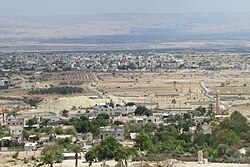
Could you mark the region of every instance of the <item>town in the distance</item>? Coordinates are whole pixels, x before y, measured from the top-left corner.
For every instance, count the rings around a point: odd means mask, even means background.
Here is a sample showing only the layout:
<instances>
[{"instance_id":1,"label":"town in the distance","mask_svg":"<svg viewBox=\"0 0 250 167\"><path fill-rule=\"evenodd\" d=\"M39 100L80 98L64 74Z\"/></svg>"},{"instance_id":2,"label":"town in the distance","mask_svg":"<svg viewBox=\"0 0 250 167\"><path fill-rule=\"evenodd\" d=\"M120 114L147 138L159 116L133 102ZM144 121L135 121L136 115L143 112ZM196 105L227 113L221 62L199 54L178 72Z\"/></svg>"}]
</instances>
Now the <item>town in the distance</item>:
<instances>
[{"instance_id":1,"label":"town in the distance","mask_svg":"<svg viewBox=\"0 0 250 167\"><path fill-rule=\"evenodd\" d=\"M0 166L77 166L109 166L124 167L131 166L184 167L214 164L219 167L228 164L236 164L241 167L250 165L250 128L249 124L250 114L250 53L233 50L222 51L177 49L156 50L87 51L8 51L0 52Z\"/></svg>"}]
</instances>

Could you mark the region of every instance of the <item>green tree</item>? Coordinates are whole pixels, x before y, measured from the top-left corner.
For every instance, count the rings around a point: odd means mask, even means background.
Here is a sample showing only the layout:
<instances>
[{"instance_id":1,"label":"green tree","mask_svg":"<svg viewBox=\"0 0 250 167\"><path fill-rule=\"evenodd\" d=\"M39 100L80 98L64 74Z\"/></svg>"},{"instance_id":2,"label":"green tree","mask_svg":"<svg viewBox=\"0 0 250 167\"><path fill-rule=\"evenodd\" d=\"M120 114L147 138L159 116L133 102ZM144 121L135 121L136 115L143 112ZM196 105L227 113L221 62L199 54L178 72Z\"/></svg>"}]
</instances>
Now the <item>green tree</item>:
<instances>
[{"instance_id":1,"label":"green tree","mask_svg":"<svg viewBox=\"0 0 250 167\"><path fill-rule=\"evenodd\" d=\"M237 135L242 136L243 136L242 134L250 130L250 128L247 121L247 118L243 116L240 112L236 111L234 112L233 112L229 119L225 119L225 120L221 122L220 127L223 129L229 129L235 132Z\"/></svg>"},{"instance_id":2,"label":"green tree","mask_svg":"<svg viewBox=\"0 0 250 167\"><path fill-rule=\"evenodd\" d=\"M175 149L174 154L172 155L179 157L184 153L184 150L182 146L180 145L178 145Z\"/></svg>"},{"instance_id":3,"label":"green tree","mask_svg":"<svg viewBox=\"0 0 250 167\"><path fill-rule=\"evenodd\" d=\"M0 128L0 137L6 136L5 135L4 131L1 125Z\"/></svg>"},{"instance_id":4,"label":"green tree","mask_svg":"<svg viewBox=\"0 0 250 167\"><path fill-rule=\"evenodd\" d=\"M69 128L65 130L64 134L69 135L76 135L76 130L73 126L73 128Z\"/></svg>"},{"instance_id":5,"label":"green tree","mask_svg":"<svg viewBox=\"0 0 250 167\"><path fill-rule=\"evenodd\" d=\"M229 157L236 158L234 159L239 159L241 156L241 154L238 149L237 149L233 147L234 148L229 148L227 149L224 157L227 159Z\"/></svg>"},{"instance_id":6,"label":"green tree","mask_svg":"<svg viewBox=\"0 0 250 167\"><path fill-rule=\"evenodd\" d=\"M205 115L206 111L206 108L201 106L200 106L194 110L197 112L193 112L193 115L198 116L200 116Z\"/></svg>"},{"instance_id":7,"label":"green tree","mask_svg":"<svg viewBox=\"0 0 250 167\"><path fill-rule=\"evenodd\" d=\"M246 148L246 156L249 157L250 157L250 147Z\"/></svg>"},{"instance_id":8,"label":"green tree","mask_svg":"<svg viewBox=\"0 0 250 167\"><path fill-rule=\"evenodd\" d=\"M42 150L41 154L42 154L41 158L43 162L43 163L48 164L50 164L50 167L53 167L53 164L57 162L61 162L62 161L64 157L63 156L62 149L57 145L50 145L48 146L47 146Z\"/></svg>"},{"instance_id":9,"label":"green tree","mask_svg":"<svg viewBox=\"0 0 250 167\"><path fill-rule=\"evenodd\" d=\"M150 133L155 132L153 131L157 129L157 126L155 124L151 123L146 123L143 128L145 131L145 132Z\"/></svg>"},{"instance_id":10,"label":"green tree","mask_svg":"<svg viewBox=\"0 0 250 167\"><path fill-rule=\"evenodd\" d=\"M27 125L30 127L36 124L38 124L38 119L35 117L34 117L30 119L26 122L26 126Z\"/></svg>"},{"instance_id":11,"label":"green tree","mask_svg":"<svg viewBox=\"0 0 250 167\"><path fill-rule=\"evenodd\" d=\"M133 156L137 154L137 150L135 148L123 147L117 147L119 148L115 149L114 153L115 157L115 161L120 161L124 160L125 162L125 166L127 167L128 165L127 161L130 156Z\"/></svg>"},{"instance_id":12,"label":"green tree","mask_svg":"<svg viewBox=\"0 0 250 167\"><path fill-rule=\"evenodd\" d=\"M148 116L152 115L152 112L144 106L138 106L135 111L135 113L134 111L135 115L140 115L140 116L144 115Z\"/></svg>"},{"instance_id":13,"label":"green tree","mask_svg":"<svg viewBox=\"0 0 250 167\"><path fill-rule=\"evenodd\" d=\"M51 125L51 123L50 119L45 118L41 118L39 126L40 126L40 128L46 127L50 125Z\"/></svg>"},{"instance_id":14,"label":"green tree","mask_svg":"<svg viewBox=\"0 0 250 167\"><path fill-rule=\"evenodd\" d=\"M62 147L65 148L66 148L72 143L72 139L67 137L68 138L60 138L56 140L57 144Z\"/></svg>"},{"instance_id":15,"label":"green tree","mask_svg":"<svg viewBox=\"0 0 250 167\"><path fill-rule=\"evenodd\" d=\"M229 147L227 145L223 144L219 144L217 147L217 150L216 148L218 156L221 157L224 155L225 155L226 151Z\"/></svg>"},{"instance_id":16,"label":"green tree","mask_svg":"<svg viewBox=\"0 0 250 167\"><path fill-rule=\"evenodd\" d=\"M30 132L24 129L22 131L22 137L27 140L28 140L29 136L30 136Z\"/></svg>"},{"instance_id":17,"label":"green tree","mask_svg":"<svg viewBox=\"0 0 250 167\"><path fill-rule=\"evenodd\" d=\"M82 146L78 144L72 144L68 146L69 150L73 151L75 154L75 166L77 167L78 165L78 153L81 153L82 151Z\"/></svg>"},{"instance_id":18,"label":"green tree","mask_svg":"<svg viewBox=\"0 0 250 167\"><path fill-rule=\"evenodd\" d=\"M96 159L96 156L97 158L95 150L93 148L91 149L85 154L85 158L88 163L89 161L89 166L92 166L92 162Z\"/></svg>"},{"instance_id":19,"label":"green tree","mask_svg":"<svg viewBox=\"0 0 250 167\"><path fill-rule=\"evenodd\" d=\"M152 151L153 147L152 141L150 139L148 135L149 134L147 134L143 131L141 132L137 135L135 139L136 144L136 148L137 147L142 151Z\"/></svg>"},{"instance_id":20,"label":"green tree","mask_svg":"<svg viewBox=\"0 0 250 167\"><path fill-rule=\"evenodd\" d=\"M204 152L208 152L207 153L210 158L214 158L217 157L218 153L217 155L217 151L211 148L208 148L204 150L206 151Z\"/></svg>"},{"instance_id":21,"label":"green tree","mask_svg":"<svg viewBox=\"0 0 250 167\"><path fill-rule=\"evenodd\" d=\"M102 161L103 160L109 160L114 158L115 157L114 152L114 150L120 147L122 147L122 146L117 140L112 137L105 137L107 138L103 139L99 145L97 145L95 149L98 160Z\"/></svg>"},{"instance_id":22,"label":"green tree","mask_svg":"<svg viewBox=\"0 0 250 167\"><path fill-rule=\"evenodd\" d=\"M124 125L124 133L125 131L124 135L126 138L130 138L130 133L138 133L142 131L143 130L141 126L137 126L139 125L135 123L128 123Z\"/></svg>"},{"instance_id":23,"label":"green tree","mask_svg":"<svg viewBox=\"0 0 250 167\"><path fill-rule=\"evenodd\" d=\"M126 103L126 106L134 106L136 104L133 102L130 102Z\"/></svg>"},{"instance_id":24,"label":"green tree","mask_svg":"<svg viewBox=\"0 0 250 167\"><path fill-rule=\"evenodd\" d=\"M55 134L59 135L63 134L63 130L61 128L57 127L56 126L53 130Z\"/></svg>"},{"instance_id":25,"label":"green tree","mask_svg":"<svg viewBox=\"0 0 250 167\"><path fill-rule=\"evenodd\" d=\"M213 143L215 147L215 149L218 145L223 143L229 146L233 147L237 147L241 146L241 140L237 134L233 131L229 129L223 129L225 130L220 130L213 133Z\"/></svg>"},{"instance_id":26,"label":"green tree","mask_svg":"<svg viewBox=\"0 0 250 167\"><path fill-rule=\"evenodd\" d=\"M102 114L98 114L96 119L104 119L109 120L109 115L105 113L100 113Z\"/></svg>"},{"instance_id":27,"label":"green tree","mask_svg":"<svg viewBox=\"0 0 250 167\"><path fill-rule=\"evenodd\" d=\"M63 110L59 113L64 117L68 117L69 115L69 111L64 109L65 110Z\"/></svg>"},{"instance_id":28,"label":"green tree","mask_svg":"<svg viewBox=\"0 0 250 167\"><path fill-rule=\"evenodd\" d=\"M18 158L19 154L19 150L17 150L12 156L12 158Z\"/></svg>"}]
</instances>

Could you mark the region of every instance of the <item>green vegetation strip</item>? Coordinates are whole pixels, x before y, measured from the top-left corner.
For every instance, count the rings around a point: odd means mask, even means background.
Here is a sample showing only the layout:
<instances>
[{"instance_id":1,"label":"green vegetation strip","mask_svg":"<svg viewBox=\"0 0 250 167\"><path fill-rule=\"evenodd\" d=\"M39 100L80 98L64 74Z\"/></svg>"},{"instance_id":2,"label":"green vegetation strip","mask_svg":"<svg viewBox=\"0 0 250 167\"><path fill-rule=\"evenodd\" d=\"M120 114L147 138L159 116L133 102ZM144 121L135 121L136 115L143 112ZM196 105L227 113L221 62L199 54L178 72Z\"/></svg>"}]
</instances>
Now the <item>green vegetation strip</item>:
<instances>
[{"instance_id":1,"label":"green vegetation strip","mask_svg":"<svg viewBox=\"0 0 250 167\"><path fill-rule=\"evenodd\" d=\"M74 87L66 86L64 87L52 87L45 89L34 89L29 91L29 94L63 94L63 95L67 94L78 93L82 93L83 91L83 89L79 87Z\"/></svg>"}]
</instances>

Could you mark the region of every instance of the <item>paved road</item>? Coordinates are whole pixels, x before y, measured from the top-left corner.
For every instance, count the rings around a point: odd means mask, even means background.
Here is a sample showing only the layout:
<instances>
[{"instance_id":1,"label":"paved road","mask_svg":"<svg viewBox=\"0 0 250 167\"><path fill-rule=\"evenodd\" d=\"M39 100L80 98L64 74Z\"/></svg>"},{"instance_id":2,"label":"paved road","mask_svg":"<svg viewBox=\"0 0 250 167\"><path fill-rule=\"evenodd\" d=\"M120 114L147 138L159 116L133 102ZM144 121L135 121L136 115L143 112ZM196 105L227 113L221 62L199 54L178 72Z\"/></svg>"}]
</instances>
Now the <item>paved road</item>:
<instances>
[{"instance_id":1,"label":"paved road","mask_svg":"<svg viewBox=\"0 0 250 167\"><path fill-rule=\"evenodd\" d=\"M213 101L214 101L214 99L210 94L209 96L209 91L204 84L204 81L200 81L199 84L203 91L202 93L203 95L204 96Z\"/></svg>"},{"instance_id":2,"label":"paved road","mask_svg":"<svg viewBox=\"0 0 250 167\"><path fill-rule=\"evenodd\" d=\"M203 91L203 93L202 94L209 99L214 102L215 100L213 96L209 95L209 91L206 86L205 87L204 81L200 81L199 84L201 88ZM220 101L220 106L224 108L225 108L225 107L224 103Z\"/></svg>"}]
</instances>

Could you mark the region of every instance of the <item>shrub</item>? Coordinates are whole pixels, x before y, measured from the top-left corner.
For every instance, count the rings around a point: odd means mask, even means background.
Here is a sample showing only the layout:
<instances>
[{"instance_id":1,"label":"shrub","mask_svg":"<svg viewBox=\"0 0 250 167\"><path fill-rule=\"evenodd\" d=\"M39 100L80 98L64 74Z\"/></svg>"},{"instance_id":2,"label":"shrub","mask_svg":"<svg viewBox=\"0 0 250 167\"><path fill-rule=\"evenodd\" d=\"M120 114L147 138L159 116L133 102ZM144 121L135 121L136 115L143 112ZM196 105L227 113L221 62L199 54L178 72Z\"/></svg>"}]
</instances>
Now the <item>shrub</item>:
<instances>
[{"instance_id":1,"label":"shrub","mask_svg":"<svg viewBox=\"0 0 250 167\"><path fill-rule=\"evenodd\" d=\"M12 156L12 158L17 158L19 155L19 151L15 152Z\"/></svg>"}]
</instances>

